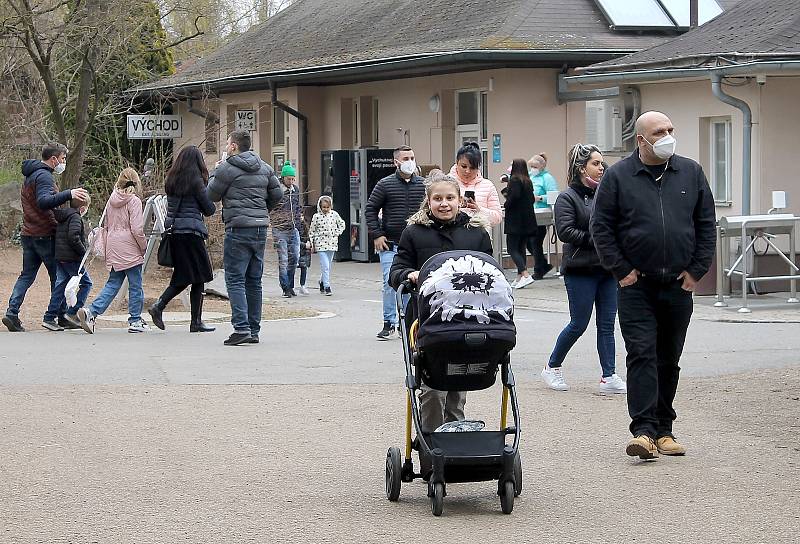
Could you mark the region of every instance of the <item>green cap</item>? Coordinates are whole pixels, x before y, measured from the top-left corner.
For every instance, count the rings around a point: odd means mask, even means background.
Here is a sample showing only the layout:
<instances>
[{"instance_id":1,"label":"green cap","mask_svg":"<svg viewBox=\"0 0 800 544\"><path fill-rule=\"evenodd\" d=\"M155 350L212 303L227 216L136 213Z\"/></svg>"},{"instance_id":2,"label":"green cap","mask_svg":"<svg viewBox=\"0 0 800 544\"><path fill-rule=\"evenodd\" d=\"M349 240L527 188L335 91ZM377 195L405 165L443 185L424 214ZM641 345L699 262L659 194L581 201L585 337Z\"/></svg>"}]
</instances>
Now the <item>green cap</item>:
<instances>
[{"instance_id":1,"label":"green cap","mask_svg":"<svg viewBox=\"0 0 800 544\"><path fill-rule=\"evenodd\" d=\"M281 177L296 177L296 170L289 161L285 161L282 167L281 173Z\"/></svg>"}]
</instances>

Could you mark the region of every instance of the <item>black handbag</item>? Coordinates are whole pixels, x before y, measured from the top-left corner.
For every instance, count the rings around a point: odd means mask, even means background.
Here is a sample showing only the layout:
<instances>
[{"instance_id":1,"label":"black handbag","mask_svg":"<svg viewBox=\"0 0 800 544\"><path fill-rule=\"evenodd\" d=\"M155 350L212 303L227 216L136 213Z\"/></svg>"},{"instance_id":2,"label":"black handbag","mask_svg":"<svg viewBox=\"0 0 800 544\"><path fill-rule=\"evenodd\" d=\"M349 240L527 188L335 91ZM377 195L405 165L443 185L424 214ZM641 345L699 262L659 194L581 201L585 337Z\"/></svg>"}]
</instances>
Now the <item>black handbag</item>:
<instances>
[{"instance_id":1,"label":"black handbag","mask_svg":"<svg viewBox=\"0 0 800 544\"><path fill-rule=\"evenodd\" d=\"M170 268L174 266L172 257L171 246L171 237L174 225L174 219L173 224L162 233L157 254L157 261L159 265ZM182 196L177 207L175 214L177 216L179 210L182 202Z\"/></svg>"}]
</instances>

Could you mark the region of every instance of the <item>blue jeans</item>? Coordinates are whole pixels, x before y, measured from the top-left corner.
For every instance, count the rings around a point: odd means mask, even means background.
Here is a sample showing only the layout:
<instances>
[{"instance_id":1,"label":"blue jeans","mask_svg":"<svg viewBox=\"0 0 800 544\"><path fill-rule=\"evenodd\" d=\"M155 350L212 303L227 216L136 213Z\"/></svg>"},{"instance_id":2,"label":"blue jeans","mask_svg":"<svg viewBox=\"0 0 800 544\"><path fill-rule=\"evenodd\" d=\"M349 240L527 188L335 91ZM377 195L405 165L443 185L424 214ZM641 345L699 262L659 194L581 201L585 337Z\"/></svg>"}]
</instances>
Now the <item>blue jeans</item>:
<instances>
[{"instance_id":1,"label":"blue jeans","mask_svg":"<svg viewBox=\"0 0 800 544\"><path fill-rule=\"evenodd\" d=\"M111 270L108 280L89 308L92 314L97 315L102 315L108 308L121 288L124 281L127 277L129 290L128 297L129 324L140 320L144 301L144 294L142 286L142 265L138 265L122 271Z\"/></svg>"},{"instance_id":2,"label":"blue jeans","mask_svg":"<svg viewBox=\"0 0 800 544\"><path fill-rule=\"evenodd\" d=\"M227 227L224 244L223 259L225 274L225 281L232 312L231 322L236 333L247 333L258 336L260 329L262 298L262 279L267 233L267 227Z\"/></svg>"},{"instance_id":3,"label":"blue jeans","mask_svg":"<svg viewBox=\"0 0 800 544\"><path fill-rule=\"evenodd\" d=\"M324 287L329 288L330 286L330 271L335 251L318 251L320 266L320 281Z\"/></svg>"},{"instance_id":4,"label":"blue jeans","mask_svg":"<svg viewBox=\"0 0 800 544\"><path fill-rule=\"evenodd\" d=\"M59 314L61 317L65 313L74 316L80 308L84 306L90 290L93 284L87 272L83 274L79 283L79 287L77 293L77 300L75 306L67 307L65 295L65 289L70 279L74 276L78 276L80 263L78 262L57 262L57 277L55 287L55 291L60 299L60 309Z\"/></svg>"},{"instance_id":5,"label":"blue jeans","mask_svg":"<svg viewBox=\"0 0 800 544\"><path fill-rule=\"evenodd\" d=\"M300 248L300 239L298 230L294 228L290 231L273 228L272 231L275 247L277 251L279 274L279 282L282 290L286 291L295 287L295 272L297 268Z\"/></svg>"},{"instance_id":6,"label":"blue jeans","mask_svg":"<svg viewBox=\"0 0 800 544\"><path fill-rule=\"evenodd\" d=\"M569 301L570 321L560 334L549 360L549 366L553 368L561 366L570 349L585 331L591 318L593 305L596 307L597 347L603 377L608 377L615 373L615 344L614 331L617 306L617 283L611 275L603 273L587 275L566 273L564 279Z\"/></svg>"},{"instance_id":7,"label":"blue jeans","mask_svg":"<svg viewBox=\"0 0 800 544\"><path fill-rule=\"evenodd\" d=\"M52 320L57 317L61 306L55 290L56 277L55 242L54 236L35 237L31 236L21 236L20 240L23 251L23 261L22 270L13 288L6 314L13 317L18 317L20 309L27 291L34 282L39 269L42 264L46 267L50 279L51 295L50 301L43 320Z\"/></svg>"},{"instance_id":8,"label":"blue jeans","mask_svg":"<svg viewBox=\"0 0 800 544\"><path fill-rule=\"evenodd\" d=\"M397 252L397 248L396 244L387 243L391 249L379 252L380 261L382 270L383 280L382 300L383 304L383 321L397 326L396 292L389 284L389 273L392 263Z\"/></svg>"}]
</instances>

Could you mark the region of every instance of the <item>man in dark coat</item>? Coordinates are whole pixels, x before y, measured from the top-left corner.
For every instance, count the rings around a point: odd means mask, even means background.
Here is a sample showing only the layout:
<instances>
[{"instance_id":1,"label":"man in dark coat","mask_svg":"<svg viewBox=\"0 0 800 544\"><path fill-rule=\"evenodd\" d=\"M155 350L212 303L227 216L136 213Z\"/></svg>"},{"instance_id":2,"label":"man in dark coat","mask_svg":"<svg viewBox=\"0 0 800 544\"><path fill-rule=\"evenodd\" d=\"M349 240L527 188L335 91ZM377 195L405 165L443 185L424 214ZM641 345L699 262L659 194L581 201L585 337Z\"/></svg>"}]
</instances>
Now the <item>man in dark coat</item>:
<instances>
[{"instance_id":1,"label":"man in dark coat","mask_svg":"<svg viewBox=\"0 0 800 544\"><path fill-rule=\"evenodd\" d=\"M46 267L50 278L51 298L41 324L48 330L57 331L63 330L65 322L59 323L60 298L54 288L56 281L55 234L57 223L54 217L53 209L72 199L82 203L88 200L88 192L82 188L60 191L53 177L53 173L62 174L66 166L67 148L62 144L53 142L44 145L41 154L41 160L25 160L22 164L22 173L25 177L21 192L21 200L23 211L23 222L20 240L23 252L22 270L15 284L2 323L12 332L24 332L25 330L19 318L19 313L27 291L33 283L42 264Z\"/></svg>"},{"instance_id":2,"label":"man in dark coat","mask_svg":"<svg viewBox=\"0 0 800 544\"><path fill-rule=\"evenodd\" d=\"M395 291L389 284L389 272L394 258L397 253L397 245L409 217L419 210L425 196L424 179L416 174L417 170L413 149L408 146L402 146L394 150L394 162L397 169L395 173L380 180L371 193L365 208L365 216L369 231L374 238L374 246L379 255L383 274L383 329L376 335L379 340L386 340L392 337L396 329L397 321Z\"/></svg>"},{"instance_id":3,"label":"man in dark coat","mask_svg":"<svg viewBox=\"0 0 800 544\"><path fill-rule=\"evenodd\" d=\"M226 284L232 311L233 334L224 341L225 346L259 342L262 299L262 277L269 216L269 211L276 207L284 194L272 167L260 159L251 149L251 137L247 130L236 130L227 139L225 159L218 162L209 179L207 194L212 202L222 201L225 236L223 258Z\"/></svg>"},{"instance_id":4,"label":"man in dark coat","mask_svg":"<svg viewBox=\"0 0 800 544\"><path fill-rule=\"evenodd\" d=\"M664 113L652 111L642 114L636 122L637 149L628 157L611 166L605 173L597 191L590 229L602 265L612 273L619 282L618 315L627 353L628 404L633 438L627 443L626 454L652 460L660 454L683 455L687 449L675 440L671 429L676 416L673 404L679 377L679 363L693 307L692 293L698 280L708 271L715 249L715 211L712 193L702 169L695 161L674 154L675 142L672 122Z\"/></svg>"}]
</instances>

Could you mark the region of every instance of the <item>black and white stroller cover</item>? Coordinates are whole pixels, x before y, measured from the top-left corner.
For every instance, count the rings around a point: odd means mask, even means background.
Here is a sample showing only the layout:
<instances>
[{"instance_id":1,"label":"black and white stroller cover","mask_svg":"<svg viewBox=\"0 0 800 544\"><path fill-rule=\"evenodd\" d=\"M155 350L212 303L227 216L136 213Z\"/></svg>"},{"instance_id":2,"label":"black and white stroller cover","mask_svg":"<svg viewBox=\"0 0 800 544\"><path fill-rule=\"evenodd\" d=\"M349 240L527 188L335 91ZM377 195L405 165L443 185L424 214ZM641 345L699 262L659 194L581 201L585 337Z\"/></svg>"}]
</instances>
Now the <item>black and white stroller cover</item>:
<instances>
[{"instance_id":1,"label":"black and white stroller cover","mask_svg":"<svg viewBox=\"0 0 800 544\"><path fill-rule=\"evenodd\" d=\"M447 251L431 257L421 268L419 279L419 293L418 306L420 323L417 344L422 348L445 342L464 342L464 333L485 332L489 341L499 343L499 348L508 352L515 344L515 326L513 320L513 291L497 262L490 255L468 251Z\"/></svg>"}]
</instances>

